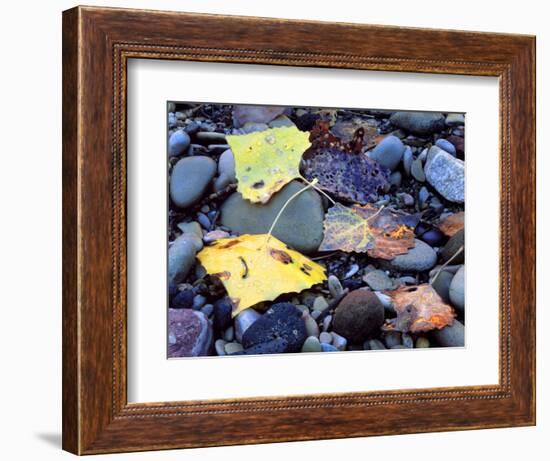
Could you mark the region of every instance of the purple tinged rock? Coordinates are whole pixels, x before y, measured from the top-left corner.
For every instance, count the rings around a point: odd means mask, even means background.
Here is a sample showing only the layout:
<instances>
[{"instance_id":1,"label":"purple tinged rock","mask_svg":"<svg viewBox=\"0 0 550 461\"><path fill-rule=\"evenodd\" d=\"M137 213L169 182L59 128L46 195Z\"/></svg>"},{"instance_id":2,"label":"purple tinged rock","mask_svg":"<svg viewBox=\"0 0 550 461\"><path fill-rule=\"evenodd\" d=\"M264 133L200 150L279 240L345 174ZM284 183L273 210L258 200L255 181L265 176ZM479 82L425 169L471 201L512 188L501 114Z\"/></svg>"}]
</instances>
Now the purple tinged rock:
<instances>
[{"instance_id":1,"label":"purple tinged rock","mask_svg":"<svg viewBox=\"0 0 550 461\"><path fill-rule=\"evenodd\" d=\"M168 314L168 358L204 356L209 355L213 345L213 333L212 326L208 319L202 312L189 309L169 309Z\"/></svg>"}]
</instances>

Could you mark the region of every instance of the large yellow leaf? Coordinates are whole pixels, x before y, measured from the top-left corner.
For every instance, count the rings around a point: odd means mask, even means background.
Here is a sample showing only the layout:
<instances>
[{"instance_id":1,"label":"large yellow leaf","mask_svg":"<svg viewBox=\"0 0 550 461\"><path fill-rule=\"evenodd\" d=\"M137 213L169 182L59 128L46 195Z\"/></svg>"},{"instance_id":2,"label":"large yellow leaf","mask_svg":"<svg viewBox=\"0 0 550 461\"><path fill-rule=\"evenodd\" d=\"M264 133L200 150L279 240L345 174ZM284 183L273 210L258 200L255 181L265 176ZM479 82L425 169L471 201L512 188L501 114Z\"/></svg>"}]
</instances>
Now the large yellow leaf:
<instances>
[{"instance_id":1,"label":"large yellow leaf","mask_svg":"<svg viewBox=\"0 0 550 461\"><path fill-rule=\"evenodd\" d=\"M256 203L267 203L272 195L293 179L300 177L299 167L302 154L310 146L309 133L300 131L294 126L287 127L285 126L252 133L244 135L233 135L225 137L235 157L235 167L238 184L238 190L244 198Z\"/></svg>"},{"instance_id":2,"label":"large yellow leaf","mask_svg":"<svg viewBox=\"0 0 550 461\"><path fill-rule=\"evenodd\" d=\"M273 300L282 293L299 292L325 280L326 278L324 268L298 252L291 249L279 240L272 236L268 239L268 234L250 235L246 234L238 237L218 240L212 245L204 248L198 253L197 257L208 273L219 278L224 285L233 304L233 317L241 311L262 301Z\"/></svg>"},{"instance_id":3,"label":"large yellow leaf","mask_svg":"<svg viewBox=\"0 0 550 461\"><path fill-rule=\"evenodd\" d=\"M371 205L346 207L337 203L327 211L324 224L324 238L320 246L319 251L328 251L341 250L347 252L356 252L365 253L374 258L392 259L397 255L405 253L415 245L414 238L414 217L407 215L400 215L388 209L378 209Z\"/></svg>"}]
</instances>

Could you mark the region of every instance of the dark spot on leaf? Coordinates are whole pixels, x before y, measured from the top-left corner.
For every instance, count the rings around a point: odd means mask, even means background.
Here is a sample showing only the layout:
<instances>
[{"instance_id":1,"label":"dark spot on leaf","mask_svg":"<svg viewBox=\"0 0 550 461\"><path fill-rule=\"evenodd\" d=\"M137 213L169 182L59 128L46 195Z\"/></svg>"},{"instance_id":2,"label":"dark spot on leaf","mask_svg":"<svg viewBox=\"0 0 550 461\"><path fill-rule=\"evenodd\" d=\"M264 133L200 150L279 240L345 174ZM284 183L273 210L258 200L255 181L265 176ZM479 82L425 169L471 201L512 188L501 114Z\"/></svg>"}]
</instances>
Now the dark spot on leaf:
<instances>
[{"instance_id":1,"label":"dark spot on leaf","mask_svg":"<svg viewBox=\"0 0 550 461\"><path fill-rule=\"evenodd\" d=\"M246 262L243 257L239 256L239 258L243 267L242 266L241 278L245 279L248 275L248 266Z\"/></svg>"},{"instance_id":2,"label":"dark spot on leaf","mask_svg":"<svg viewBox=\"0 0 550 461\"><path fill-rule=\"evenodd\" d=\"M261 181L255 182L256 183L252 184L252 188L257 189L263 188L265 186L265 182L263 180L259 180Z\"/></svg>"},{"instance_id":3,"label":"dark spot on leaf","mask_svg":"<svg viewBox=\"0 0 550 461\"><path fill-rule=\"evenodd\" d=\"M237 239L221 244L219 244L218 247L220 249L226 249L234 246L241 242Z\"/></svg>"},{"instance_id":4,"label":"dark spot on leaf","mask_svg":"<svg viewBox=\"0 0 550 461\"><path fill-rule=\"evenodd\" d=\"M222 280L227 280L231 277L231 273L228 271L224 271L222 272L210 274L217 277L221 279Z\"/></svg>"},{"instance_id":5,"label":"dark spot on leaf","mask_svg":"<svg viewBox=\"0 0 550 461\"><path fill-rule=\"evenodd\" d=\"M283 263L284 264L288 264L293 263L293 260L291 256L287 253L285 251L274 248L270 248L270 255L276 260Z\"/></svg>"}]
</instances>

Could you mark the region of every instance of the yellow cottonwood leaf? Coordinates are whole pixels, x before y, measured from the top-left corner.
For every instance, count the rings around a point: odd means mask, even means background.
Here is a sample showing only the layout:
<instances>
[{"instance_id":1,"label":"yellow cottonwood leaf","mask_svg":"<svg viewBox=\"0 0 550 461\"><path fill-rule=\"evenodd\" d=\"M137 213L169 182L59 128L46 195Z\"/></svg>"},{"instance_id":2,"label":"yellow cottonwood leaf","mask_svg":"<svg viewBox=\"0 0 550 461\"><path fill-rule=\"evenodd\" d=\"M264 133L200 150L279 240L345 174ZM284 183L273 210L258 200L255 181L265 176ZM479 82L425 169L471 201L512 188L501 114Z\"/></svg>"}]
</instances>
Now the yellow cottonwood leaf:
<instances>
[{"instance_id":1,"label":"yellow cottonwood leaf","mask_svg":"<svg viewBox=\"0 0 550 461\"><path fill-rule=\"evenodd\" d=\"M328 251L341 250L347 252L354 252L365 253L374 258L392 259L397 255L405 253L415 245L414 238L414 217L409 215L400 215L388 209L378 209L372 205L345 207L337 202L326 214L324 224L324 238L319 248L320 251Z\"/></svg>"},{"instance_id":2,"label":"yellow cottonwood leaf","mask_svg":"<svg viewBox=\"0 0 550 461\"><path fill-rule=\"evenodd\" d=\"M299 292L325 280L326 276L324 268L295 250L291 249L275 237L264 234L252 235L247 234L237 237L218 240L213 244L204 248L198 253L197 257L208 273L219 278L225 287L232 301L233 307L232 315L236 316L241 311L262 301L273 300L283 293Z\"/></svg>"},{"instance_id":3,"label":"yellow cottonwood leaf","mask_svg":"<svg viewBox=\"0 0 550 461\"><path fill-rule=\"evenodd\" d=\"M256 203L267 203L273 194L279 190L293 179L300 177L299 167L302 155L306 149L310 147L309 133L300 131L294 126L284 126L244 135L233 135L225 137L235 157L235 169L238 182L238 190L244 198Z\"/></svg>"}]
</instances>

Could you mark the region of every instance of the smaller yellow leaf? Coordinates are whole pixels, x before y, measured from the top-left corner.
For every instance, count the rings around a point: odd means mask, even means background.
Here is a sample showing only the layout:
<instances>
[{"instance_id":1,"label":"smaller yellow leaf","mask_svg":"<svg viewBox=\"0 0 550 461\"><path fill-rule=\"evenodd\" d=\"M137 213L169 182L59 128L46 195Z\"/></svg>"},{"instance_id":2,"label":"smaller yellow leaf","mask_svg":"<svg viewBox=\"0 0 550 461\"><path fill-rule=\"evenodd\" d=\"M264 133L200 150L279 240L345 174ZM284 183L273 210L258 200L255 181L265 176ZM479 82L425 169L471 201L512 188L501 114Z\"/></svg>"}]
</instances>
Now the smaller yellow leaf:
<instances>
[{"instance_id":1,"label":"smaller yellow leaf","mask_svg":"<svg viewBox=\"0 0 550 461\"><path fill-rule=\"evenodd\" d=\"M294 126L284 126L244 135L233 135L225 137L235 157L235 169L238 182L238 190L244 198L256 203L267 203L273 194L278 191L293 179L300 177L299 167L302 156L306 149L310 147L309 133L300 131Z\"/></svg>"},{"instance_id":2,"label":"smaller yellow leaf","mask_svg":"<svg viewBox=\"0 0 550 461\"><path fill-rule=\"evenodd\" d=\"M204 248L198 253L197 257L208 273L219 278L225 287L233 304L233 317L245 309L263 301L273 300L283 293L299 292L325 280L326 276L324 268L295 250L291 249L279 240L272 236L268 238L268 234L250 235L246 234L238 237L218 240L213 244Z\"/></svg>"}]
</instances>

